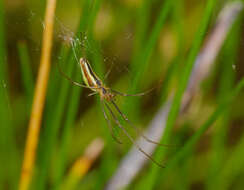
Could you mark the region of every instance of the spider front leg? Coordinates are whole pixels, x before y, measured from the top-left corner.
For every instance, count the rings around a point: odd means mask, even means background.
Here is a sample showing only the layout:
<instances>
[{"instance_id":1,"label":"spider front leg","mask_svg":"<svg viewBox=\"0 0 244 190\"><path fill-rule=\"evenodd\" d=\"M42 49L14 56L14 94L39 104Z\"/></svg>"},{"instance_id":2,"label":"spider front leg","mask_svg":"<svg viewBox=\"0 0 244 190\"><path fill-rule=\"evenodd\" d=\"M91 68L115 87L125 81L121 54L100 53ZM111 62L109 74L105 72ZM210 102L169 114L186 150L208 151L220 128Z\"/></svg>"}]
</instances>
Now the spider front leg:
<instances>
[{"instance_id":1,"label":"spider front leg","mask_svg":"<svg viewBox=\"0 0 244 190\"><path fill-rule=\"evenodd\" d=\"M152 88L144 92L140 93L133 94L129 94L123 93L113 89L111 89L112 92L121 96L142 96L147 94L154 90L156 87L155 87L153 88Z\"/></svg>"}]
</instances>

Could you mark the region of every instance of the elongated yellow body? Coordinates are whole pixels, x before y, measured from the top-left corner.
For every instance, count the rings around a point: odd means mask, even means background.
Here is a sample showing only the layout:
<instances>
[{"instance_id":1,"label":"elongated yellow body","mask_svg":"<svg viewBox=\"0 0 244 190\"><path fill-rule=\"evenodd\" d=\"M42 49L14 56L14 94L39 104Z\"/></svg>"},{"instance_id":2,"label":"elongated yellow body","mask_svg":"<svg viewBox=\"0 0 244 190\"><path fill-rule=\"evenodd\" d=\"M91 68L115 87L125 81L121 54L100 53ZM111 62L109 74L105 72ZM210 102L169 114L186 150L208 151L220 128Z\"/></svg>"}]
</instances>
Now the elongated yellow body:
<instances>
[{"instance_id":1,"label":"elongated yellow body","mask_svg":"<svg viewBox=\"0 0 244 190\"><path fill-rule=\"evenodd\" d=\"M101 81L93 71L89 63L85 58L81 58L80 61L81 70L83 78L83 79L85 83L88 87L91 87L91 90L96 91L97 91L97 89L102 87L102 83Z\"/></svg>"},{"instance_id":2,"label":"elongated yellow body","mask_svg":"<svg viewBox=\"0 0 244 190\"><path fill-rule=\"evenodd\" d=\"M80 64L83 77L83 79L85 83L88 87L95 92L99 93L101 98L102 99L106 99L107 101L111 101L115 95L116 94L111 93L109 88L106 87L93 71L89 63L85 58L81 58L80 60Z\"/></svg>"}]
</instances>

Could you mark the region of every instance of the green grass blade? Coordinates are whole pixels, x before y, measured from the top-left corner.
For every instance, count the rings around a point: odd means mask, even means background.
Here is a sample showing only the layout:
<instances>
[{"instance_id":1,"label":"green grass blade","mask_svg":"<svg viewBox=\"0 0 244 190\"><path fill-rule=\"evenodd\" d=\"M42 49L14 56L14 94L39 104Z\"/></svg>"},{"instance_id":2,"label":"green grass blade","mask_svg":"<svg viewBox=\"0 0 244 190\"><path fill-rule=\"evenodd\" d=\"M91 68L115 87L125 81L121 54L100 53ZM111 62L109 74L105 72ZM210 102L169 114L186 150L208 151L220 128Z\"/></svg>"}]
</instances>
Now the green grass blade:
<instances>
[{"instance_id":1,"label":"green grass blade","mask_svg":"<svg viewBox=\"0 0 244 190\"><path fill-rule=\"evenodd\" d=\"M71 132L72 128L71 127L74 123L76 115L78 110L79 104L79 99L81 92L81 88L79 87L74 87L73 85L71 92L71 97L69 102L68 103L67 115L62 133L61 142L59 153L59 159L57 162L56 169L54 185L58 190L61 183L67 163L66 163L67 158L66 154L68 151L68 146L71 139ZM92 7L91 13L85 12L83 14L83 22L81 22L78 33L86 30L87 27L87 40L89 41L89 47L91 44L91 48L97 49L97 47L94 47L93 43L90 43L92 40L90 36L91 36L92 27L97 13L101 4L101 0L97 0L91 4L87 1L88 2L84 5L85 9L89 10L89 7ZM81 78L81 73L79 68L75 72L75 80L79 81ZM101 64L97 64L96 60L95 60L94 67L94 69L96 69L98 65L102 65ZM99 58L99 54L95 54L94 57L97 57L93 59ZM85 55L81 55L81 52L79 52L78 56L82 57ZM89 53L89 50L85 49L86 53ZM75 62L71 64L75 65L77 63ZM89 22L86 21L89 20ZM98 69L99 70L102 68Z\"/></svg>"},{"instance_id":2,"label":"green grass blade","mask_svg":"<svg viewBox=\"0 0 244 190\"><path fill-rule=\"evenodd\" d=\"M244 136L242 126L244 119L244 105L243 52L243 14L240 20L236 20L240 13L244 0L204 0L200 1L166 0L128 0L122 1L83 0L79 1L60 1L56 10L52 61L43 115L36 160L30 189L38 190L47 189L78 189L87 190L114 189L115 185L127 189L180 189L243 189L244 185L243 175L244 167ZM27 0L24 4L0 0L0 169L0 189L18 189L24 143L26 136L25 132L28 122L29 108L32 100L37 65L41 50L41 33L45 27L43 17L46 1ZM173 148L154 146L155 154L153 158L164 165L164 169L159 168L135 149L129 150L132 144L113 120L109 112L108 116L112 123L114 135L123 143L119 145L111 135L102 111L99 95L87 97L91 90L74 86L61 75L57 67L57 61L65 73L75 81L83 83L82 74L71 47L71 40L74 44L77 58L84 57L88 59L94 71L107 87L130 94L142 92L155 87L151 93L141 97L118 97L114 98L123 113L139 128L145 128L151 117L153 119L148 126L152 128L161 122L155 114L160 106L164 111L160 119L164 118L167 110L167 119L163 121L164 136L161 143L177 146ZM88 142L100 135L106 145L103 151L82 178L68 175L73 161L85 151ZM217 51L220 52L207 77L203 80L191 80L196 68L192 65L198 62L212 46L213 50L208 56L213 57ZM140 135L113 109L118 119L135 141ZM194 96L185 111L185 101L181 102L190 88ZM144 134L158 142L159 135L150 135L146 129ZM147 147L154 143L140 143L142 149L151 153ZM105 78L106 69L111 69L110 76ZM210 30L206 33L208 23L217 24L209 26ZM195 93L195 86L200 89ZM219 11L224 12L220 16Z\"/></svg>"},{"instance_id":3,"label":"green grass blade","mask_svg":"<svg viewBox=\"0 0 244 190\"><path fill-rule=\"evenodd\" d=\"M153 51L163 26L164 25L169 13L171 9L171 7L172 1L168 0L166 0L162 5L158 18L154 26L147 42L140 44L145 47L144 48L140 48L138 53L137 53L133 59L136 62L132 62L131 68L133 77L133 80L129 91L134 93L140 84L141 78L145 72L148 66L150 57L151 57ZM136 116L138 106L139 102L139 98L135 99L128 99L125 109L129 116L131 113L135 113L132 115Z\"/></svg>"},{"instance_id":4,"label":"green grass blade","mask_svg":"<svg viewBox=\"0 0 244 190\"><path fill-rule=\"evenodd\" d=\"M66 154L68 151L69 146L68 146L71 139L71 128L74 123L77 112L79 105L79 99L81 92L81 91L80 87L72 87L71 94L72 99L69 103L67 111L67 117L64 124L64 128L61 139L61 143L59 151L59 160L57 160L57 168L55 174L54 188L57 189L55 188L59 189L59 185L61 184L63 175L64 175L64 172L67 166L66 160L67 158ZM79 79L80 77L80 72L78 69L75 73L75 79Z\"/></svg>"},{"instance_id":5,"label":"green grass blade","mask_svg":"<svg viewBox=\"0 0 244 190\"><path fill-rule=\"evenodd\" d=\"M191 71L198 52L199 52L200 48L202 42L204 37L214 9L214 6L216 2L215 0L208 0L207 3L203 16L203 17L198 30L194 39L194 41L188 57L186 61L185 67L180 78L180 81L178 89L174 98L168 117L164 134L162 141L163 143L167 144L169 143L171 131L173 127L177 117L180 107L182 97L185 89L187 85L188 80L190 76ZM146 175L145 186L144 184L145 189L153 189L154 184L158 176L158 174L160 170L160 168L154 165L152 165L151 171ZM165 154L165 150L161 149L156 152L156 154L155 158L158 160L162 160L162 159Z\"/></svg>"},{"instance_id":6,"label":"green grass blade","mask_svg":"<svg viewBox=\"0 0 244 190\"><path fill-rule=\"evenodd\" d=\"M34 80L32 71L31 66L30 59L26 43L22 42L19 42L18 45L18 51L20 59L22 77L22 81L25 91L26 94L29 101L33 101L32 100L34 88ZM28 102L30 103L32 102Z\"/></svg>"},{"instance_id":7,"label":"green grass blade","mask_svg":"<svg viewBox=\"0 0 244 190\"><path fill-rule=\"evenodd\" d=\"M150 10L151 6L151 1L149 0L145 0L140 4L142 5L138 8L136 20L137 20L135 32L135 37L133 45L133 50L132 65L135 65L137 61L137 60L140 56L141 50L142 52L143 44L145 43L147 30L148 30Z\"/></svg>"},{"instance_id":8,"label":"green grass blade","mask_svg":"<svg viewBox=\"0 0 244 190\"><path fill-rule=\"evenodd\" d=\"M139 58L137 60L136 58L136 63L132 63L132 73L135 74L132 86L131 88L134 89L136 89L139 83L140 78L144 73L148 65L150 57L151 56L156 43L158 39L163 26L164 25L167 18L169 12L171 8L171 1L167 0L163 3L157 21L154 26L151 33L149 38L147 42L146 41L145 49L142 50L143 52ZM141 65L140 66L140 70L138 70L138 66L137 64Z\"/></svg>"},{"instance_id":9,"label":"green grass blade","mask_svg":"<svg viewBox=\"0 0 244 190\"><path fill-rule=\"evenodd\" d=\"M244 166L243 164L244 162L243 157L244 159L244 137L242 134L241 140L231 152L230 158L224 163L224 166L221 171L220 170L213 186L214 187L218 189L223 189L223 190L227 189L231 189L234 181L235 181L237 177L242 175Z\"/></svg>"},{"instance_id":10,"label":"green grass blade","mask_svg":"<svg viewBox=\"0 0 244 190\"><path fill-rule=\"evenodd\" d=\"M69 62L71 62L71 53L70 46L66 45L65 45L63 46L62 46L58 54L59 54L59 60L57 60L53 65L52 64L53 68L51 71L48 87L47 96L47 105L45 111L45 116L47 119L48 122L52 116L52 114L54 114L53 110L53 106L48 103L50 102L55 102L53 103L57 104L57 89L60 89L64 81L63 79L61 82L62 77L57 68L57 61L63 69L64 70L69 70L70 74L72 69L69 67L72 67Z\"/></svg>"},{"instance_id":11,"label":"green grass blade","mask_svg":"<svg viewBox=\"0 0 244 190\"><path fill-rule=\"evenodd\" d=\"M178 55L176 55L176 56L170 64L164 77L160 93L160 100L159 105L162 105L165 101L167 98L167 96L171 86L172 80L177 74L174 72L177 72L177 69L180 63L184 58L183 49L184 38L183 31L183 18L182 20L183 14L183 1L181 0L177 0L177 1L173 6L172 11L173 13L172 24L175 29L177 33L178 51Z\"/></svg>"},{"instance_id":12,"label":"green grass blade","mask_svg":"<svg viewBox=\"0 0 244 190\"><path fill-rule=\"evenodd\" d=\"M223 97L231 91L233 85L235 72L232 67L236 60L239 41L240 37L240 33L239 22L238 22L230 34L223 49L223 54L220 59L221 61L221 74L219 92L218 97L220 104ZM208 177L208 189L216 189L211 185L215 184L216 177L218 176L219 169L223 167L224 156L226 152L226 137L228 132L228 128L230 119L230 111L229 109L224 112L221 118L216 124L216 128L215 135L213 135L213 139L212 158L210 165L210 169Z\"/></svg>"},{"instance_id":13,"label":"green grass blade","mask_svg":"<svg viewBox=\"0 0 244 190\"><path fill-rule=\"evenodd\" d=\"M63 81L60 91L56 106L55 111L54 110L51 118L50 116L45 129L44 128L43 137L40 145L39 160L39 168L36 180L36 188L40 189L44 189L45 188L45 184L47 181L47 172L49 167L50 161L50 156L55 145L58 131L61 124L62 115L63 115L69 87L72 86L67 82L69 81ZM93 2L87 1L85 1L83 7L84 11L82 15L80 25L78 29L78 34L80 34L80 32L85 31L87 27L90 14L89 15L90 8ZM67 72L72 73L72 71L75 67L76 65L78 68L76 60L73 57L69 56L70 57L70 61L68 61L68 67ZM77 102L76 106L78 107L78 98L80 94L80 89L76 88L75 91L75 97L72 98L72 101ZM77 110L73 109L71 112L76 113ZM78 52L79 46L77 46L75 51Z\"/></svg>"},{"instance_id":14,"label":"green grass blade","mask_svg":"<svg viewBox=\"0 0 244 190\"><path fill-rule=\"evenodd\" d=\"M17 189L17 183L12 183L18 180L18 172L19 156L17 151L16 146L14 135L14 128L12 124L12 113L9 96L8 68L7 67L7 55L5 29L6 31L5 18L5 12L4 1L0 0L0 156L0 160L2 168L0 170L0 189L4 189L8 183L10 189Z\"/></svg>"},{"instance_id":15,"label":"green grass blade","mask_svg":"<svg viewBox=\"0 0 244 190\"><path fill-rule=\"evenodd\" d=\"M45 128L43 138L42 138L39 156L41 168L39 170L38 178L39 188L45 184L41 185L42 182L43 184L45 180L46 182L47 175L47 171L49 167L50 157L52 151L52 147L55 145L56 137L59 128L61 124L62 118L64 111L65 106L69 88L70 88L70 83L67 81L63 81L60 90L60 94L58 98L57 103L54 110L55 110L53 114L52 115L52 119L50 119L46 126L49 129ZM74 67L69 67L66 71L69 76L70 72L71 74Z\"/></svg>"},{"instance_id":16,"label":"green grass blade","mask_svg":"<svg viewBox=\"0 0 244 190\"><path fill-rule=\"evenodd\" d=\"M6 61L7 63L7 57L5 45L5 27L4 16L5 12L4 9L3 0L1 0L0 3L0 43L1 47L0 52L0 73L1 81L7 79L7 66Z\"/></svg>"},{"instance_id":17,"label":"green grass blade","mask_svg":"<svg viewBox=\"0 0 244 190\"><path fill-rule=\"evenodd\" d=\"M164 169L160 175L160 179L163 179L167 177L167 173L173 169L180 161L186 157L188 157L191 153L196 144L198 143L201 137L214 123L226 110L231 104L234 99L240 92L244 87L244 78L242 78L242 79L234 89L228 93L223 100L209 118L195 133L186 143L176 155L167 163L167 167Z\"/></svg>"}]
</instances>

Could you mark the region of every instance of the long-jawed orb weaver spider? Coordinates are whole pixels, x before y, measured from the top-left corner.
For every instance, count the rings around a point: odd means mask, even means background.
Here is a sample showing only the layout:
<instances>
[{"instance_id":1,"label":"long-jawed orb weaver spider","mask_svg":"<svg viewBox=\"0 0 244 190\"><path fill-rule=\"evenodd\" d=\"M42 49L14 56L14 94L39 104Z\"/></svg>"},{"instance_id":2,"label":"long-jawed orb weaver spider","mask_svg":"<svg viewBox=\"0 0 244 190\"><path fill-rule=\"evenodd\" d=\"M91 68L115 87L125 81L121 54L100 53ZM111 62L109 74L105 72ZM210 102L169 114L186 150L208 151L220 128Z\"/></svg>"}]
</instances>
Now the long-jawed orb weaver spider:
<instances>
[{"instance_id":1,"label":"long-jawed orb weaver spider","mask_svg":"<svg viewBox=\"0 0 244 190\"><path fill-rule=\"evenodd\" d=\"M128 138L136 147L141 153L142 153L149 159L160 167L164 168L165 167L158 162L150 155L143 150L135 141L132 137L122 125L116 116L113 112L110 106L111 105L113 106L118 113L128 124L134 128L139 135L144 138L147 142L155 144L162 146L171 146L169 145L165 145L154 141L145 136L141 130L141 129L136 127L119 108L116 104L114 99L116 95L125 96L141 96L146 94L153 90L154 88L151 89L145 92L136 94L125 94L107 87L103 83L95 73L92 69L88 61L84 58L80 58L79 64L81 69L82 74L85 85L79 83L74 81L64 73L58 65L59 72L68 80L73 84L81 87L88 88L94 92L90 94L89 95L89 96L97 94L99 94L103 113L104 117L108 124L108 127L114 140L121 144L121 141L113 134L112 125L105 110L106 107L107 109L111 115L113 120Z\"/></svg>"}]
</instances>

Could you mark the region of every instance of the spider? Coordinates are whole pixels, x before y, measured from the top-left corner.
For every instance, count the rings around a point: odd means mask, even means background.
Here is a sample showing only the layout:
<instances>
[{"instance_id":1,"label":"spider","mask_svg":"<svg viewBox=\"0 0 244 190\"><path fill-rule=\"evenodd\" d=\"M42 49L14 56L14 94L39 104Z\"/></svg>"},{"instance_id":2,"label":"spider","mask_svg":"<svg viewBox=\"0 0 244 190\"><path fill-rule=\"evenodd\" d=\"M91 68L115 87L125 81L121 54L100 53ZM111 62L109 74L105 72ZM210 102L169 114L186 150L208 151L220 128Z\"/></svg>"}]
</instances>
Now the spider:
<instances>
[{"instance_id":1,"label":"spider","mask_svg":"<svg viewBox=\"0 0 244 190\"><path fill-rule=\"evenodd\" d=\"M106 112L105 113L105 109L106 107L108 111L112 117L113 120L128 138L131 142L131 143L135 145L137 149L153 162L160 167L164 168L165 167L158 162L150 155L143 150L122 125L112 110L110 106L111 105L113 106L118 113L129 125L133 127L136 132L144 138L147 142L155 144L162 146L170 146L168 145L162 144L154 141L145 136L142 132L141 129L132 124L132 123L127 117L119 108L115 102L115 96L119 95L122 96L142 96L152 91L154 88L142 93L132 94L127 94L117 91L106 86L99 78L92 69L92 68L87 59L83 58L80 58L79 63L85 85L79 83L74 81L64 73L61 69L59 65L58 66L59 72L69 81L73 84L80 87L87 88L93 91L92 93L87 96L89 96L97 94L99 94L101 103L102 111L105 119L108 125L108 127L112 136L115 141L121 144L123 143L113 134L113 133L111 121L110 121Z\"/></svg>"}]
</instances>

